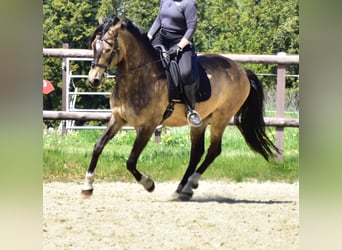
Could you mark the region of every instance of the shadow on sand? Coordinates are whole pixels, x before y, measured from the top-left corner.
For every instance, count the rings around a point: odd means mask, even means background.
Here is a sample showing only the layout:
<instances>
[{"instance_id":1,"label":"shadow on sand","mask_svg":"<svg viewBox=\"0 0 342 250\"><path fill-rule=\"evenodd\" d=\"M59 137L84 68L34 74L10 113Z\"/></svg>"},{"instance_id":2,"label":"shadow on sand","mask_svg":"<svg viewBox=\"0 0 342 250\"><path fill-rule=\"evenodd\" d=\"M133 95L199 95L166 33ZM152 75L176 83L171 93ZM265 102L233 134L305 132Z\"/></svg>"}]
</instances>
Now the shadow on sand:
<instances>
[{"instance_id":1,"label":"shadow on sand","mask_svg":"<svg viewBox=\"0 0 342 250\"><path fill-rule=\"evenodd\" d=\"M271 200L262 200L242 199L238 199L223 197L219 196L215 196L213 197L194 197L189 201L187 202L204 203L215 202L219 203L234 204L288 204L294 203L297 201Z\"/></svg>"}]
</instances>

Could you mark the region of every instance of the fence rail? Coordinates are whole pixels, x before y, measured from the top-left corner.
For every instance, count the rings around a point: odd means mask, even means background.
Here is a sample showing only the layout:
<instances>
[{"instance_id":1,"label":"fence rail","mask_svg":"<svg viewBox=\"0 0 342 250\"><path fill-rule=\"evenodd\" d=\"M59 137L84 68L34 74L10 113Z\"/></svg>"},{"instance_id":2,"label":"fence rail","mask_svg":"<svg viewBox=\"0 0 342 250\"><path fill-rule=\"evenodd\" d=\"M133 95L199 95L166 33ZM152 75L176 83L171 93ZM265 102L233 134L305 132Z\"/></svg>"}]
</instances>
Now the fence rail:
<instances>
[{"instance_id":1,"label":"fence rail","mask_svg":"<svg viewBox=\"0 0 342 250\"><path fill-rule=\"evenodd\" d=\"M109 112L93 113L95 112L77 112L57 111L43 111L43 119L48 120L73 120L96 121L107 121L110 119L111 113ZM299 127L299 119L291 118L276 118L266 117L264 118L266 126L288 127ZM234 126L234 122L233 119L232 119L229 124Z\"/></svg>"},{"instance_id":2,"label":"fence rail","mask_svg":"<svg viewBox=\"0 0 342 250\"><path fill-rule=\"evenodd\" d=\"M282 64L286 65L291 64L299 64L299 55L288 55L284 53L280 53L276 55L263 55L241 54L219 54L219 55L230 58L235 61L242 63L265 64ZM85 49L71 49L49 48L43 48L43 57L51 57L66 58L64 57L73 58L77 57L82 58L93 58L93 51ZM197 53L201 55L205 53Z\"/></svg>"}]
</instances>

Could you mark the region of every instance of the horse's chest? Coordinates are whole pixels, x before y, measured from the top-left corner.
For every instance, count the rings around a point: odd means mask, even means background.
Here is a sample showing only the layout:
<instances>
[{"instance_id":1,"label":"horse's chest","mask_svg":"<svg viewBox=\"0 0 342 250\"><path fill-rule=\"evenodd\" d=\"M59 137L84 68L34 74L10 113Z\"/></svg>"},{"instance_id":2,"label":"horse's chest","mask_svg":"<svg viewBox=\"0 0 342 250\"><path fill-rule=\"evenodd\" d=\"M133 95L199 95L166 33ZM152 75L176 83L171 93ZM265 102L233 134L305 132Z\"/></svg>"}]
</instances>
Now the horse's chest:
<instances>
[{"instance_id":1,"label":"horse's chest","mask_svg":"<svg viewBox=\"0 0 342 250\"><path fill-rule=\"evenodd\" d=\"M145 109L151 105L151 97L148 93L148 90L147 91L146 88L138 90L134 89L128 89L122 90L116 89L113 93L111 100L111 105L116 107L121 106L127 111L132 112L138 115L141 113L141 110Z\"/></svg>"}]
</instances>

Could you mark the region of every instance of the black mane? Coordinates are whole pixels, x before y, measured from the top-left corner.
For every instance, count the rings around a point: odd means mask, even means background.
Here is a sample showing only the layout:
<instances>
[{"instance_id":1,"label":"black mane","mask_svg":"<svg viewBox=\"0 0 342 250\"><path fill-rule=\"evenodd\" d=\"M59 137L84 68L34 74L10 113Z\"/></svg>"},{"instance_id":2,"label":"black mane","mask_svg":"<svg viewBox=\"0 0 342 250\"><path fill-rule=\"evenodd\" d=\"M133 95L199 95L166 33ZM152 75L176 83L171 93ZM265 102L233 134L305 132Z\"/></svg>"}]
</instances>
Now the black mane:
<instances>
[{"instance_id":1,"label":"black mane","mask_svg":"<svg viewBox=\"0 0 342 250\"><path fill-rule=\"evenodd\" d=\"M102 24L99 25L94 32L90 39L89 45L90 43L90 46L98 34L101 38L110 28L111 27L119 22L120 20L119 18L113 15L110 15L106 20L106 22Z\"/></svg>"},{"instance_id":2,"label":"black mane","mask_svg":"<svg viewBox=\"0 0 342 250\"><path fill-rule=\"evenodd\" d=\"M133 22L129 19L125 19L123 23L123 24L122 28L130 32L138 41L142 42L143 46L145 47L147 51L151 53L151 54L158 55L157 51L155 50L147 36L147 31L144 30L139 28L133 24Z\"/></svg>"},{"instance_id":3,"label":"black mane","mask_svg":"<svg viewBox=\"0 0 342 250\"><path fill-rule=\"evenodd\" d=\"M141 29L134 25L132 21L129 19L124 19L121 28L130 32L138 41L142 42L144 47L151 53L155 55L157 55L156 51L151 44L151 43L147 36L147 32L145 30ZM91 37L90 41L90 45L98 35L102 37L110 28L111 27L117 24L120 20L117 16L111 15L106 19L106 22L98 26Z\"/></svg>"},{"instance_id":4,"label":"black mane","mask_svg":"<svg viewBox=\"0 0 342 250\"><path fill-rule=\"evenodd\" d=\"M103 25L103 35L113 26L117 24L120 20L117 16L112 15L108 17L107 20Z\"/></svg>"}]
</instances>

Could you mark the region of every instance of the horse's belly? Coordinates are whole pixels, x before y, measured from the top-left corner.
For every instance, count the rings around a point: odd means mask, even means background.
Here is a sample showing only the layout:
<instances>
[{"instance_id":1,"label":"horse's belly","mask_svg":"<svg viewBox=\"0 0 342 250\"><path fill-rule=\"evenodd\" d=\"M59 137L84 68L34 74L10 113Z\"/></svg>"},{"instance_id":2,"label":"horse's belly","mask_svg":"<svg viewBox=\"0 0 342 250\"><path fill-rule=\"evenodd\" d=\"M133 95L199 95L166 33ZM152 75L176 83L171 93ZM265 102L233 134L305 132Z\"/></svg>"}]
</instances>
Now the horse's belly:
<instances>
[{"instance_id":1,"label":"horse's belly","mask_svg":"<svg viewBox=\"0 0 342 250\"><path fill-rule=\"evenodd\" d=\"M180 104L176 104L173 112L170 117L166 119L163 123L164 126L176 127L180 126L184 126L188 124L186 119L185 110L185 106Z\"/></svg>"}]
</instances>

